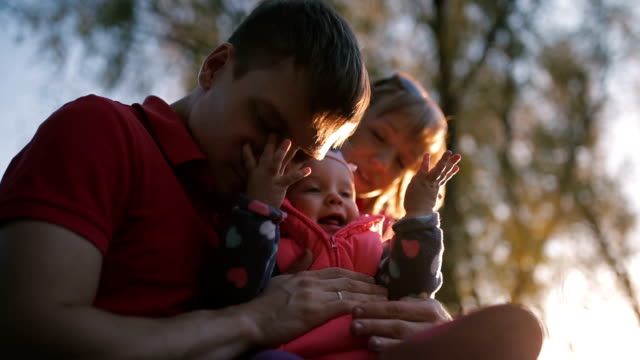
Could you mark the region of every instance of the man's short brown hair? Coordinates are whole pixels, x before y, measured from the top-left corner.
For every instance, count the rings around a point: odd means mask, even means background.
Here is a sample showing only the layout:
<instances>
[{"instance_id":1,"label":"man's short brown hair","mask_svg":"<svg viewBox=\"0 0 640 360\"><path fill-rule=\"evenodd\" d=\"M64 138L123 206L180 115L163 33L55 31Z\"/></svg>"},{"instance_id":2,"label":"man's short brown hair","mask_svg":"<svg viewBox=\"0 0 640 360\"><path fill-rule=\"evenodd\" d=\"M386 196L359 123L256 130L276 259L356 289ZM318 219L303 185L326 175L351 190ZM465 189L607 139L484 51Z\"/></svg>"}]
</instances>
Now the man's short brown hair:
<instances>
[{"instance_id":1,"label":"man's short brown hair","mask_svg":"<svg viewBox=\"0 0 640 360\"><path fill-rule=\"evenodd\" d=\"M234 74L238 78L251 69L275 66L285 59L292 59L295 66L305 70L307 78L310 110L314 116L314 126L318 133L318 141L322 143L331 142L339 145L354 131L369 103L370 93L369 81L355 35L344 19L322 1L316 0L266 0L254 9L235 31L228 40L235 48L237 64Z\"/></svg>"}]
</instances>

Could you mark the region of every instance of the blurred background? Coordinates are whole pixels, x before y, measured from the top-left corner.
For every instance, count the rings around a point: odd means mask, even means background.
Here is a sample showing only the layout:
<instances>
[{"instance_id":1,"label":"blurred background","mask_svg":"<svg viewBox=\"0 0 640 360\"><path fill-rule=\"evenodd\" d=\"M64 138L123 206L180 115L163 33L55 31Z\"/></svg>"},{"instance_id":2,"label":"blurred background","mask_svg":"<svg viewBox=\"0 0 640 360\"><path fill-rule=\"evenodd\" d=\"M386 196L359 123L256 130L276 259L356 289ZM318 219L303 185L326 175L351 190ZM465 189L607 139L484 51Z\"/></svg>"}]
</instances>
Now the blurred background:
<instances>
[{"instance_id":1,"label":"blurred background","mask_svg":"<svg viewBox=\"0 0 640 360\"><path fill-rule=\"evenodd\" d=\"M437 296L454 313L463 313L483 305L512 301L529 305L543 318L548 335L540 359L640 359L640 231L636 221L640 206L640 161L635 153L640 139L640 4L638 0L330 0L353 26L359 38L372 79L398 70L406 71L420 80L438 101L450 120L449 147L463 154L462 170L450 184L442 216L446 239L445 284ZM0 93L0 175L11 159L30 139L40 122L64 103L89 93L111 97L124 103L141 102L147 94L159 95L171 103L193 87L201 61L215 45L225 40L233 28L255 4L256 0L83 0L33 1L1 0L0 5Z\"/></svg>"}]
</instances>

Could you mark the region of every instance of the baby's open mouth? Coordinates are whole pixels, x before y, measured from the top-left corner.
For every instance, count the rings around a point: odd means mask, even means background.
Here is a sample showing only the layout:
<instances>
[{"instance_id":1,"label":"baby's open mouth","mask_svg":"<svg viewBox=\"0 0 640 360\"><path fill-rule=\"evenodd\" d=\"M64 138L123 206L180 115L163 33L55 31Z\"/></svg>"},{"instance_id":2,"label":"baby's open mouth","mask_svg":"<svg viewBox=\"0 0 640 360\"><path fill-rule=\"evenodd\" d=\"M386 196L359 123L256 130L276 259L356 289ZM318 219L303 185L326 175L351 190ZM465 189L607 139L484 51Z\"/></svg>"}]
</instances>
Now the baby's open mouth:
<instances>
[{"instance_id":1,"label":"baby's open mouth","mask_svg":"<svg viewBox=\"0 0 640 360\"><path fill-rule=\"evenodd\" d=\"M333 214L320 218L318 221L319 224L324 225L337 226L341 226L345 225L346 221L346 220L342 215L338 214Z\"/></svg>"}]
</instances>

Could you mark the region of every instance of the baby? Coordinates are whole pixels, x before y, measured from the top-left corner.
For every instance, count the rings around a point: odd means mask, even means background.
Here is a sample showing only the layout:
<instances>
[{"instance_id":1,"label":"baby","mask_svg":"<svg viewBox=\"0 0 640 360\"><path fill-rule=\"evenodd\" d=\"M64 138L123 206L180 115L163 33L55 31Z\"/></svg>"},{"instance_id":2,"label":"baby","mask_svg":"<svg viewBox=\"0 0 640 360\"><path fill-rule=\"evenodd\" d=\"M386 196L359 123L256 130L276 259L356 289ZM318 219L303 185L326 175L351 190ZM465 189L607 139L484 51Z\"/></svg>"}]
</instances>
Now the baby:
<instances>
[{"instance_id":1,"label":"baby","mask_svg":"<svg viewBox=\"0 0 640 360\"><path fill-rule=\"evenodd\" d=\"M353 166L347 163L339 152L331 150L323 160L308 160L299 164L290 164L289 141L284 141L279 147L275 147L275 139L271 136L260 159L254 158L248 145L243 149L249 176L246 194L239 201L234 211L234 225L225 236L225 244L229 255L222 261L228 269L227 276L229 287L226 293L229 304L245 301L259 293L274 273L287 272L308 248L314 256L309 271L329 267L340 267L374 276L379 283L388 288L388 299L399 299L407 296L432 297L442 284L441 266L443 247L438 213L434 211L439 190L459 169L460 155L448 152L430 169L430 154L425 155L420 169L408 186L404 202L406 216L393 225L395 236L389 241L383 243L381 233L384 217L380 215L360 215L355 202ZM357 358L373 358L375 354L366 350L366 341L350 334L351 316L341 316L280 347L305 358L350 358L358 352ZM348 292L336 292L336 302L351 296Z\"/></svg>"},{"instance_id":2,"label":"baby","mask_svg":"<svg viewBox=\"0 0 640 360\"><path fill-rule=\"evenodd\" d=\"M353 166L347 163L339 152L331 151L323 161L309 160L305 163L311 170L310 175L290 186L286 196L287 200L281 208L289 215L280 227L281 236L277 260L279 270L286 271L293 262L300 257L305 249L310 249L315 257L310 269L319 269L332 266L341 267L375 276L379 282L387 287L389 299L398 299L405 296L432 297L442 284L441 263L443 247L438 215L434 210L438 189L458 171L459 155L446 154L429 173L428 154L422 168L407 190L405 201L406 216L394 224L393 228L396 235L390 242L382 243L380 232L385 217L378 215L360 215L355 200Z\"/></svg>"}]
</instances>

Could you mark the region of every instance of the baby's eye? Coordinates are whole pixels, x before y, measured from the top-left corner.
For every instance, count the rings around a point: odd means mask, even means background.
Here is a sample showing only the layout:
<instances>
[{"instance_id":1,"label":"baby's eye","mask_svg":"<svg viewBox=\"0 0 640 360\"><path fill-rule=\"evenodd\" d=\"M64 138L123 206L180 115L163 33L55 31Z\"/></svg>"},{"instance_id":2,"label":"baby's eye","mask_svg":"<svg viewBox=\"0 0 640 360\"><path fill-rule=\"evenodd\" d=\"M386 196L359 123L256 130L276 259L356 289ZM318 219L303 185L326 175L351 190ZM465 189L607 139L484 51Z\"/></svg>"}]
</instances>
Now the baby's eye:
<instances>
[{"instance_id":1,"label":"baby's eye","mask_svg":"<svg viewBox=\"0 0 640 360\"><path fill-rule=\"evenodd\" d=\"M305 189L305 192L310 192L314 193L316 192L320 192L320 189L317 187L309 187Z\"/></svg>"},{"instance_id":2,"label":"baby's eye","mask_svg":"<svg viewBox=\"0 0 640 360\"><path fill-rule=\"evenodd\" d=\"M347 198L351 198L351 192L343 192L342 191L341 196Z\"/></svg>"}]
</instances>

